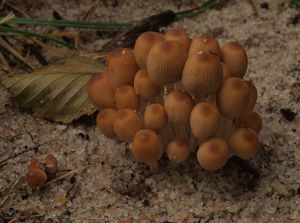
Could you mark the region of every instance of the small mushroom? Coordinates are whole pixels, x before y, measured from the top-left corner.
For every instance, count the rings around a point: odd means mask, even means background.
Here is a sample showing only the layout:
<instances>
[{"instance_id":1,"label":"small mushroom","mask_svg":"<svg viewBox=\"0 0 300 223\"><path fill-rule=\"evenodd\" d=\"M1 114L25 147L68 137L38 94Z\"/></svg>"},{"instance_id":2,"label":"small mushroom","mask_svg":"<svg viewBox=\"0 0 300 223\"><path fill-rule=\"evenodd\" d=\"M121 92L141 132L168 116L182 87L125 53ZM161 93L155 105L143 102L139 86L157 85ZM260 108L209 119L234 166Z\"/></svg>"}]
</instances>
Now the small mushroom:
<instances>
[{"instance_id":1,"label":"small mushroom","mask_svg":"<svg viewBox=\"0 0 300 223\"><path fill-rule=\"evenodd\" d=\"M40 161L36 158L32 158L30 161L30 164L28 166L28 170L32 168L36 168L40 169L41 167Z\"/></svg>"},{"instance_id":2,"label":"small mushroom","mask_svg":"<svg viewBox=\"0 0 300 223\"><path fill-rule=\"evenodd\" d=\"M202 141L206 140L207 139L216 133L220 125L221 119L221 117L218 110L215 105L212 104L208 102L201 102L203 103L198 103L193 109L191 113L190 120L191 130L194 136L195 136Z\"/></svg>"},{"instance_id":3,"label":"small mushroom","mask_svg":"<svg viewBox=\"0 0 300 223\"><path fill-rule=\"evenodd\" d=\"M189 125L190 115L194 105L192 97L186 92L180 91L174 90L176 91L173 91L165 97L164 101L164 105L169 121L173 126L176 134L176 137L183 139L188 140Z\"/></svg>"},{"instance_id":4,"label":"small mushroom","mask_svg":"<svg viewBox=\"0 0 300 223\"><path fill-rule=\"evenodd\" d=\"M247 54L245 50L239 43L235 42L226 42L221 49L222 55L222 60L228 67L230 71L231 76L233 76L243 78L246 73L248 64L248 59Z\"/></svg>"},{"instance_id":5,"label":"small mushroom","mask_svg":"<svg viewBox=\"0 0 300 223\"><path fill-rule=\"evenodd\" d=\"M247 112L237 118L235 122L235 127L238 128L250 128L254 130L257 134L259 133L262 127L262 119L259 114L253 111L247 111Z\"/></svg>"},{"instance_id":6,"label":"small mushroom","mask_svg":"<svg viewBox=\"0 0 300 223\"><path fill-rule=\"evenodd\" d=\"M187 160L191 152L191 151L187 142L184 140L176 138L169 143L167 147L167 155L170 161L177 163L181 163Z\"/></svg>"},{"instance_id":7,"label":"small mushroom","mask_svg":"<svg viewBox=\"0 0 300 223\"><path fill-rule=\"evenodd\" d=\"M160 86L164 86L169 84L173 84L181 79L183 67L187 57L187 53L179 43L174 41L168 41L164 40L164 41L159 42L152 47L147 58L147 69L150 77L154 83Z\"/></svg>"},{"instance_id":8,"label":"small mushroom","mask_svg":"<svg viewBox=\"0 0 300 223\"><path fill-rule=\"evenodd\" d=\"M115 94L115 100L116 106L118 109L127 108L134 110L138 110L140 103L139 97L137 96L135 91L133 87L129 85L122 85L117 88Z\"/></svg>"},{"instance_id":9,"label":"small mushroom","mask_svg":"<svg viewBox=\"0 0 300 223\"><path fill-rule=\"evenodd\" d=\"M228 141L229 147L231 152L235 155L243 159L249 159L255 156L259 149L259 142L257 133L252 129L248 128L241 128L234 130L230 135Z\"/></svg>"},{"instance_id":10,"label":"small mushroom","mask_svg":"<svg viewBox=\"0 0 300 223\"><path fill-rule=\"evenodd\" d=\"M205 142L201 145L200 146L197 153L197 158L200 165L203 168L210 171L214 171L222 168L226 163L228 159L229 155L229 151L228 146L226 142L223 138L214 137Z\"/></svg>"},{"instance_id":11,"label":"small mushroom","mask_svg":"<svg viewBox=\"0 0 300 223\"><path fill-rule=\"evenodd\" d=\"M30 168L27 173L25 178L28 185L33 189L38 189L42 187L46 182L47 180L47 176L45 172L38 168Z\"/></svg>"},{"instance_id":12,"label":"small mushroom","mask_svg":"<svg viewBox=\"0 0 300 223\"><path fill-rule=\"evenodd\" d=\"M134 157L139 161L141 161L147 164L152 168L157 171L157 161L160 159L163 154L163 149L162 144L159 137L154 131L146 129L145 129L138 131L135 135L132 144L132 152Z\"/></svg>"},{"instance_id":13,"label":"small mushroom","mask_svg":"<svg viewBox=\"0 0 300 223\"><path fill-rule=\"evenodd\" d=\"M229 118L236 118L241 115L245 112L247 111L249 102L250 91L247 83L241 79L236 77L231 77L226 80L218 92L217 97L217 104L220 112L225 116Z\"/></svg>"},{"instance_id":14,"label":"small mushroom","mask_svg":"<svg viewBox=\"0 0 300 223\"><path fill-rule=\"evenodd\" d=\"M130 49L120 47L115 49L111 51L108 57L109 61L108 62L108 72L112 87L115 89L121 86L122 85L133 85L134 77L137 71L138 71L138 67L136 63L134 55Z\"/></svg>"},{"instance_id":15,"label":"small mushroom","mask_svg":"<svg viewBox=\"0 0 300 223\"><path fill-rule=\"evenodd\" d=\"M135 43L134 50L135 58L137 63L140 68L146 68L147 64L147 59L150 49L157 43L164 40L161 34L156 32L149 31L141 34L137 39Z\"/></svg>"},{"instance_id":16,"label":"small mushroom","mask_svg":"<svg viewBox=\"0 0 300 223\"><path fill-rule=\"evenodd\" d=\"M216 38L213 37L207 34L203 34L199 36L194 38L191 43L189 50L189 56L195 55L199 53L201 51L205 51L203 52L209 53L215 56L220 59L221 57L221 51L220 46Z\"/></svg>"},{"instance_id":17,"label":"small mushroom","mask_svg":"<svg viewBox=\"0 0 300 223\"><path fill-rule=\"evenodd\" d=\"M88 89L88 95L90 99L93 104L98 110L104 108L114 108L115 106L115 93L107 74L105 73L100 73L102 74L97 74L92 76L88 83L87 91Z\"/></svg>"},{"instance_id":18,"label":"small mushroom","mask_svg":"<svg viewBox=\"0 0 300 223\"><path fill-rule=\"evenodd\" d=\"M160 94L161 90L161 87L155 84L150 78L147 70L143 68L144 69L141 69L136 73L134 81L134 88L136 92L136 94L140 96L143 100L147 100L149 101L153 99Z\"/></svg>"},{"instance_id":19,"label":"small mushroom","mask_svg":"<svg viewBox=\"0 0 300 223\"><path fill-rule=\"evenodd\" d=\"M190 43L191 41L188 35L184 29L182 28L174 28L176 29L172 29L165 33L167 34L164 35L164 39L170 41L175 41L179 43L183 48L184 50L188 51L189 49Z\"/></svg>"},{"instance_id":20,"label":"small mushroom","mask_svg":"<svg viewBox=\"0 0 300 223\"><path fill-rule=\"evenodd\" d=\"M207 53L203 51L201 51L196 54L191 55L187 60L184 67L182 78L182 83L185 90L191 94L195 96L197 102L201 100L201 97L210 95L215 94L221 85L223 77L222 72L222 66L220 62L216 57L211 54Z\"/></svg>"},{"instance_id":21,"label":"small mushroom","mask_svg":"<svg viewBox=\"0 0 300 223\"><path fill-rule=\"evenodd\" d=\"M53 178L55 175L58 169L58 160L54 156L49 154L49 155L46 156L44 160L46 175L47 173L48 178Z\"/></svg>"},{"instance_id":22,"label":"small mushroom","mask_svg":"<svg viewBox=\"0 0 300 223\"><path fill-rule=\"evenodd\" d=\"M119 110L118 110L114 121L113 126L114 131L119 138L127 142L131 142L133 138L136 133L137 132L143 128L143 122L136 112L130 109L121 109Z\"/></svg>"},{"instance_id":23,"label":"small mushroom","mask_svg":"<svg viewBox=\"0 0 300 223\"><path fill-rule=\"evenodd\" d=\"M156 131L162 130L162 129L166 127L168 121L168 117L164 107L160 104L151 104L147 106L144 114L144 118L145 126L149 129Z\"/></svg>"},{"instance_id":24,"label":"small mushroom","mask_svg":"<svg viewBox=\"0 0 300 223\"><path fill-rule=\"evenodd\" d=\"M97 125L102 133L104 135L109 138L115 138L116 136L115 131L114 133L113 125L116 115L116 110L108 108L102 110L98 113L96 121L97 123Z\"/></svg>"}]
</instances>

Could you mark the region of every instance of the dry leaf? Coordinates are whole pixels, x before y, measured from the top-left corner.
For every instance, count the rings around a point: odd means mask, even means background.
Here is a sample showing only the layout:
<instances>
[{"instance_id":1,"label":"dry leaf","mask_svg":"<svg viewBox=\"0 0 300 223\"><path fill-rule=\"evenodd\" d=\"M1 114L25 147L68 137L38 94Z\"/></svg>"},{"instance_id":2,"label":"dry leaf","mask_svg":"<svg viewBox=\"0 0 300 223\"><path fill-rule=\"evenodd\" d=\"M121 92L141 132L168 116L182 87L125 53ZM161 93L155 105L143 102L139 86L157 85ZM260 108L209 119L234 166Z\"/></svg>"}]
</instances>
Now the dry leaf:
<instances>
[{"instance_id":1,"label":"dry leaf","mask_svg":"<svg viewBox=\"0 0 300 223\"><path fill-rule=\"evenodd\" d=\"M87 92L86 85L92 74L99 73L105 70L105 66L97 61L89 59L77 57L74 57L62 60L59 64L47 66L28 74L15 75L11 77L5 77L1 79L1 82L9 91L22 108L33 112L35 116L67 124L80 117L85 114L89 115L96 110L89 100Z\"/></svg>"}]
</instances>

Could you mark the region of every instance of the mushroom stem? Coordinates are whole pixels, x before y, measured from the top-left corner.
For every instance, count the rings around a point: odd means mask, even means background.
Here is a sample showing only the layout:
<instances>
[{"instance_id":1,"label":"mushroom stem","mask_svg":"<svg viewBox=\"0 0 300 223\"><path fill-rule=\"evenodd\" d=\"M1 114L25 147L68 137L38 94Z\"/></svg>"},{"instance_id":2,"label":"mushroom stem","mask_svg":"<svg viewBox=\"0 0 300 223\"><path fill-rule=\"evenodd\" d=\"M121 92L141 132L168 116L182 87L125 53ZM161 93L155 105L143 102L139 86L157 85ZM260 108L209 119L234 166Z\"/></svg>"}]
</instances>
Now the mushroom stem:
<instances>
[{"instance_id":1,"label":"mushroom stem","mask_svg":"<svg viewBox=\"0 0 300 223\"><path fill-rule=\"evenodd\" d=\"M226 138L228 137L232 129L233 123L233 119L226 117L222 115L221 116L221 122L220 127L216 134L216 136L220 136Z\"/></svg>"},{"instance_id":2,"label":"mushroom stem","mask_svg":"<svg viewBox=\"0 0 300 223\"><path fill-rule=\"evenodd\" d=\"M171 83L172 84L167 84L165 87L166 94L168 94L172 92L173 90L174 92L175 84Z\"/></svg>"},{"instance_id":3,"label":"mushroom stem","mask_svg":"<svg viewBox=\"0 0 300 223\"><path fill-rule=\"evenodd\" d=\"M147 105L147 101L144 99L140 97L140 104L139 113L142 117L144 113Z\"/></svg>"},{"instance_id":4,"label":"mushroom stem","mask_svg":"<svg viewBox=\"0 0 300 223\"><path fill-rule=\"evenodd\" d=\"M183 140L189 141L189 127L184 125L181 123L173 123L173 126L176 137Z\"/></svg>"}]
</instances>

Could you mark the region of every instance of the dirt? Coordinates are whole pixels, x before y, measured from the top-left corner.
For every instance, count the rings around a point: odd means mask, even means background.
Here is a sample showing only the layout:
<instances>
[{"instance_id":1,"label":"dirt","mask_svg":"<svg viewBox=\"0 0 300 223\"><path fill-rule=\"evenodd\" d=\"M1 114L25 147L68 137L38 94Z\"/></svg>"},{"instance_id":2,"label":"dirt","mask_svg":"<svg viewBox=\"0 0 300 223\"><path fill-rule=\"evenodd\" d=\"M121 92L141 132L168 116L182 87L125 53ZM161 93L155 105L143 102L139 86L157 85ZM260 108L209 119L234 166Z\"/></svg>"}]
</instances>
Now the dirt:
<instances>
[{"instance_id":1,"label":"dirt","mask_svg":"<svg viewBox=\"0 0 300 223\"><path fill-rule=\"evenodd\" d=\"M170 169L165 158L160 162L161 170L154 175L146 165L134 161L126 143L105 138L94 125L85 124L81 121L71 125L63 125L36 118L22 110L13 101L4 87L0 87L0 161L10 157L0 169L0 222L7 222L12 219L16 222L194 222L240 222L244 223L259 222L300 222L300 104L300 26L299 17L300 9L296 9L290 1L281 0L275 1L235 1L231 0L220 9L214 9L193 18L172 24L183 26L192 37L202 33L210 33L217 37L221 44L230 40L238 41L247 48L249 59L249 68L245 79L253 81L258 89L258 100L255 110L263 117L263 128L260 135L261 149L258 155L248 162L261 173L259 178L254 178L233 162L229 162L222 170L215 172L208 172L201 169L193 157L186 163ZM125 0L121 1L106 1L98 7L92 18L99 21L114 21L118 22L137 21L147 16L169 9L176 11L194 7L198 1L152 1ZM48 153L58 157L60 173L79 169L75 175L50 184L38 191L32 191L26 185L24 178L29 160L33 157L44 158ZM93 1L56 1L29 1L19 6L27 8L27 13L34 17L45 18L52 18L52 11L56 10L66 19L79 19L90 7ZM108 36L98 37L94 35L83 42L87 48L97 50L108 40ZM286 117L281 110L288 110L294 114L292 119ZM12 193L8 191L17 183Z\"/></svg>"}]
</instances>

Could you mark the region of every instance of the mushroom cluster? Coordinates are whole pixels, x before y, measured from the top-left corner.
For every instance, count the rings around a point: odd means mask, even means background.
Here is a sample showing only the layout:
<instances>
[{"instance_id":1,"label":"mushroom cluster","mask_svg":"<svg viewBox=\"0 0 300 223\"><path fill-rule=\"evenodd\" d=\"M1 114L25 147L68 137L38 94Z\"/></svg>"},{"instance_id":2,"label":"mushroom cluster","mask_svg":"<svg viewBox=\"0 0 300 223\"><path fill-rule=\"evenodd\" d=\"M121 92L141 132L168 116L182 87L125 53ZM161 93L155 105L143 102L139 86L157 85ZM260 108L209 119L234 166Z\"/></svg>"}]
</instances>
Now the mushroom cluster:
<instances>
[{"instance_id":1,"label":"mushroom cluster","mask_svg":"<svg viewBox=\"0 0 300 223\"><path fill-rule=\"evenodd\" d=\"M172 163L180 163L186 161L191 154L196 154L200 166L207 170L216 170L223 167L230 156L234 155L244 159L249 159L256 155L259 148L258 135L262 126L262 120L259 114L253 111L257 98L257 89L252 82L243 80L247 70L248 60L245 49L238 42L227 42L221 48L216 38L206 33L191 39L183 29L178 28L168 31L165 35L155 32L145 32L138 37L133 50L126 48L116 48L108 54L106 62L107 70L103 73L95 75L91 78L88 84L88 93L92 102L99 111L97 118L97 125L104 136L111 138L117 137L129 143L134 157L152 167L157 169L157 162L165 152Z\"/></svg>"},{"instance_id":2,"label":"mushroom cluster","mask_svg":"<svg viewBox=\"0 0 300 223\"><path fill-rule=\"evenodd\" d=\"M32 158L28 166L28 170L25 178L28 185L33 189L38 189L42 187L47 181L52 179L55 177L56 173L58 170L58 161L54 156L49 154L42 160L40 160L36 158Z\"/></svg>"}]
</instances>

